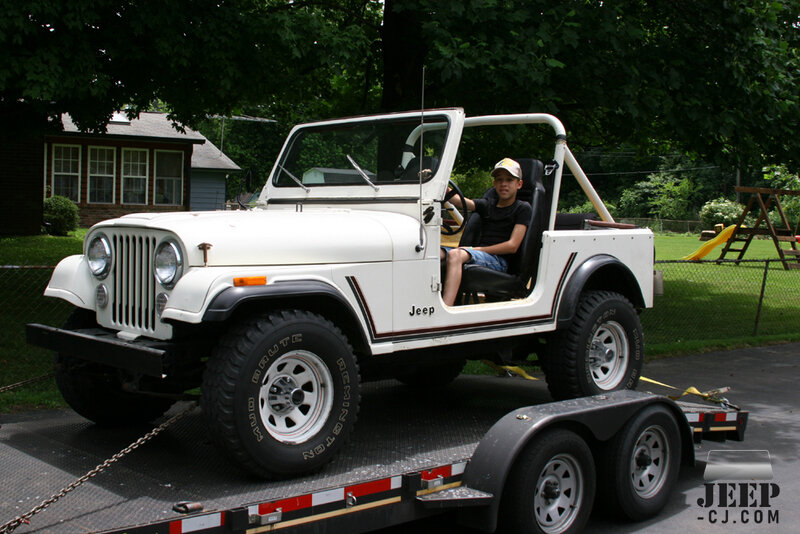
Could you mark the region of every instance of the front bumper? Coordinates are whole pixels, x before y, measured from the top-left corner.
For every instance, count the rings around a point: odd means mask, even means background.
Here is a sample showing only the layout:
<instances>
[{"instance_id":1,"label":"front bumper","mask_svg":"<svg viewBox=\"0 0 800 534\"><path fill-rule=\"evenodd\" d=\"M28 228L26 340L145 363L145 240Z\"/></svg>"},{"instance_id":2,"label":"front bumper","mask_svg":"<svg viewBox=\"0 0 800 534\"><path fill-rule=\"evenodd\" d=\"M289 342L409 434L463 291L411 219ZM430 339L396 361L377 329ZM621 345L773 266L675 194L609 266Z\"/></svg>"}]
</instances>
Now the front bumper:
<instances>
[{"instance_id":1,"label":"front bumper","mask_svg":"<svg viewBox=\"0 0 800 534\"><path fill-rule=\"evenodd\" d=\"M174 344L161 341L147 340L124 341L117 338L114 332L99 328L68 330L34 323L26 325L26 337L29 344L52 350L78 358L133 372L156 377L162 377L165 363L176 349Z\"/></svg>"}]
</instances>

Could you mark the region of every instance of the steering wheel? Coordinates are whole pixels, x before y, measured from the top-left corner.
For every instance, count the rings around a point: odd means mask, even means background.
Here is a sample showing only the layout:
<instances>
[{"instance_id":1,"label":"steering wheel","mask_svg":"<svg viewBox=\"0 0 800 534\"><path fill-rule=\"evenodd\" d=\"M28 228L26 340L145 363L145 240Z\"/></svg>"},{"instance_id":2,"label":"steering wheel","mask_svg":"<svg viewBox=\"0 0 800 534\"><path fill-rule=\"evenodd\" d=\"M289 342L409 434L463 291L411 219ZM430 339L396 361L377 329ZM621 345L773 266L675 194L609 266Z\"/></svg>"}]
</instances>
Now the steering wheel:
<instances>
[{"instance_id":1,"label":"steering wheel","mask_svg":"<svg viewBox=\"0 0 800 534\"><path fill-rule=\"evenodd\" d=\"M444 211L442 219L441 233L445 235L454 235L461 231L467 220L468 216L468 212L464 195L455 182L450 179L448 184L450 189L444 197L442 206ZM455 196L458 196L461 204L460 209L448 201ZM453 218L449 218L444 217L445 213Z\"/></svg>"}]
</instances>

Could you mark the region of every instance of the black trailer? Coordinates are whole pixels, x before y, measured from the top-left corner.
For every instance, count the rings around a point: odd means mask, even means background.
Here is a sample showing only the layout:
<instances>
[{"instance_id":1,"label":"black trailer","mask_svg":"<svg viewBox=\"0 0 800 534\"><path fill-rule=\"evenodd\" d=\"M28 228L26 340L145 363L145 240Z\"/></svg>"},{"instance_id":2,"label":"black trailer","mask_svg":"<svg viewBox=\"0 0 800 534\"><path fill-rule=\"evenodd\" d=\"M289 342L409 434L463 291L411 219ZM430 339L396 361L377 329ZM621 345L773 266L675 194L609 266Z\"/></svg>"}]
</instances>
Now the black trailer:
<instances>
[{"instance_id":1,"label":"black trailer","mask_svg":"<svg viewBox=\"0 0 800 534\"><path fill-rule=\"evenodd\" d=\"M143 534L262 532L363 532L447 512L457 521L476 529L533 532L576 532L583 528L595 500L632 519L643 519L659 512L676 482L680 464L694 463L694 444L702 439L743 439L748 414L742 411L674 402L662 396L630 391L551 403L543 384L512 379L464 376L447 388L447 394L415 390L390 382L365 385L360 420L350 447L316 474L290 480L265 482L239 471L208 442L197 410L188 414L146 445L126 456L19 527L17 532L93 532ZM0 525L20 516L133 441L144 429L101 429L70 411L58 411L16 421L8 415L0 430Z\"/></svg>"}]
</instances>

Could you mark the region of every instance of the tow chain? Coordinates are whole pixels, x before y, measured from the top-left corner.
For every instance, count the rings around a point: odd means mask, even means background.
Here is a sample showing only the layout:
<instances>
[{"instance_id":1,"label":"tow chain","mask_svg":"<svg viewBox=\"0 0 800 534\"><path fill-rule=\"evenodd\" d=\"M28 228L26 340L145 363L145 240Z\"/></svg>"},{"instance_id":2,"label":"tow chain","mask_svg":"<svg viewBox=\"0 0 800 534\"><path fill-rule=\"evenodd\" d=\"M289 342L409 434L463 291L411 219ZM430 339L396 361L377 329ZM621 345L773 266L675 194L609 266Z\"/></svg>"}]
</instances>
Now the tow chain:
<instances>
[{"instance_id":1,"label":"tow chain","mask_svg":"<svg viewBox=\"0 0 800 534\"><path fill-rule=\"evenodd\" d=\"M14 390L24 386L44 380L55 376L55 373L51 372L43 375L5 386L0 387L0 393Z\"/></svg>"},{"instance_id":2,"label":"tow chain","mask_svg":"<svg viewBox=\"0 0 800 534\"><path fill-rule=\"evenodd\" d=\"M40 512L90 479L100 473L108 467L150 440L189 413L197 407L197 401L192 401L189 406L152 430L79 478L29 511L0 526L0 534L6 534L10 533L23 524L29 524L31 517Z\"/></svg>"}]
</instances>

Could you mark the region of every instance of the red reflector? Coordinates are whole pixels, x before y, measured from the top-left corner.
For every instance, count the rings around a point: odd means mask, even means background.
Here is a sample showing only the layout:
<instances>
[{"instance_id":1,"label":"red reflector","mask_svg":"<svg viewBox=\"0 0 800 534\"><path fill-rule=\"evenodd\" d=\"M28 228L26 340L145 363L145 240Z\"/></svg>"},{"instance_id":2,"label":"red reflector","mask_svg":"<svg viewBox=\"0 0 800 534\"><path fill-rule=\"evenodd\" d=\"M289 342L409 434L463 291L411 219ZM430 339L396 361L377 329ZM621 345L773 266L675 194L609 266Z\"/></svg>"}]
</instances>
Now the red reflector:
<instances>
[{"instance_id":1,"label":"red reflector","mask_svg":"<svg viewBox=\"0 0 800 534\"><path fill-rule=\"evenodd\" d=\"M235 287L253 286L266 285L266 276L254 276L252 277L236 277L232 280Z\"/></svg>"}]
</instances>

